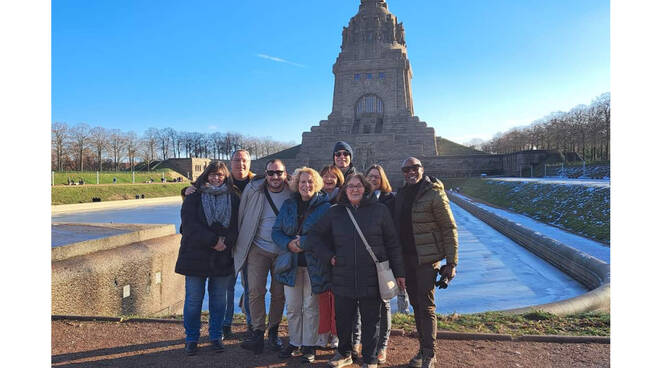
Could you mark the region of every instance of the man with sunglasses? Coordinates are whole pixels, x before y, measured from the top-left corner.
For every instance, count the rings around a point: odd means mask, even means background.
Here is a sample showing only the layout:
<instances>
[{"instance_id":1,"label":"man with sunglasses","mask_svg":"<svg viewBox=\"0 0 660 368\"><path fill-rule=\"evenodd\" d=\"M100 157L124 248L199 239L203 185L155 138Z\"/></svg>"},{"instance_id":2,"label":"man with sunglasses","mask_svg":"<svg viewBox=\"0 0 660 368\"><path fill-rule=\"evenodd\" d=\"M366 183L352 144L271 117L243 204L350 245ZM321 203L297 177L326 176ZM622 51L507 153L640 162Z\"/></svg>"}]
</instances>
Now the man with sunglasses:
<instances>
[{"instance_id":1,"label":"man with sunglasses","mask_svg":"<svg viewBox=\"0 0 660 368\"><path fill-rule=\"evenodd\" d=\"M345 179L350 175L355 173L355 169L352 163L353 151L350 145L346 142L342 141L338 141L335 145L333 151L333 155L334 165L339 169L340 169Z\"/></svg>"},{"instance_id":2,"label":"man with sunglasses","mask_svg":"<svg viewBox=\"0 0 660 368\"><path fill-rule=\"evenodd\" d=\"M253 330L252 336L241 344L242 348L252 351L256 354L262 353L264 346L264 334L266 330L265 317L265 298L268 273L272 273L270 288L271 297L268 324L269 339L268 344L272 350L277 351L281 349L281 342L276 334L282 318L285 297L283 285L273 277L274 263L280 251L271 238L272 229L279 209L283 203L291 194L287 184L287 175L284 163L280 159L269 160L266 166L265 179L254 179L247 185L242 193L238 216L239 235L234 249L234 261L236 272L240 271L245 265L247 270L247 279L249 287L249 307L251 315Z\"/></svg>"},{"instance_id":3,"label":"man with sunglasses","mask_svg":"<svg viewBox=\"0 0 660 368\"><path fill-rule=\"evenodd\" d=\"M399 234L403 253L406 278L406 287L414 313L420 346L419 353L409 361L409 367L433 368L435 364L434 344L437 332L434 295L436 272L442 259L446 259L447 265L442 273L450 279L456 275L455 269L458 258L458 238L456 225L443 184L437 179L424 175L424 169L419 159L411 157L402 162L402 170L405 184L398 192L395 198L394 222Z\"/></svg>"}]
</instances>

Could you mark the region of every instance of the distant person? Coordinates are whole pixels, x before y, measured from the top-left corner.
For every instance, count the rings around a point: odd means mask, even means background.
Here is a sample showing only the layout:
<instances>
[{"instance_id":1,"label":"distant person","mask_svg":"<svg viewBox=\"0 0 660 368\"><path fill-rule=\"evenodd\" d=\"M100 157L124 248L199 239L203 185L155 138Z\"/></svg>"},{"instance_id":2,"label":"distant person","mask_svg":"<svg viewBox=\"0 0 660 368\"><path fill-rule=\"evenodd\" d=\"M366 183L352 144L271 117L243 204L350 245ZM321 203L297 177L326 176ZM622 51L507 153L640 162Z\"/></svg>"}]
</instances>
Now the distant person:
<instances>
[{"instance_id":1,"label":"distant person","mask_svg":"<svg viewBox=\"0 0 660 368\"><path fill-rule=\"evenodd\" d=\"M350 145L346 142L342 141L338 141L335 145L333 151L333 161L335 166L340 169L343 175L345 180L347 180L349 176L356 172L352 162L353 156L353 151Z\"/></svg>"},{"instance_id":2,"label":"distant person","mask_svg":"<svg viewBox=\"0 0 660 368\"><path fill-rule=\"evenodd\" d=\"M394 220L402 246L408 295L413 308L420 347L418 353L409 361L409 367L433 368L436 362L434 346L437 332L434 295L436 272L442 259L446 259L447 265L442 274L450 279L455 276L458 257L458 241L457 228L443 184L437 179L424 175L424 169L420 160L411 156L402 163L402 171L405 184L398 192L395 198Z\"/></svg>"},{"instance_id":3,"label":"distant person","mask_svg":"<svg viewBox=\"0 0 660 368\"><path fill-rule=\"evenodd\" d=\"M251 159L249 152L243 149L239 149L232 154L230 163L231 169L231 175L235 186L237 187L240 196L248 183L255 177L255 173L250 171ZM244 292L239 303L245 313L247 326L248 337L250 337L253 331L249 302L247 301L248 289L247 275L245 267L237 272L241 272L241 281ZM237 275L234 275L234 280L229 288L226 314L223 328L225 337L231 336L231 329L234 313L234 292ZM195 191L195 185L182 189L182 195L187 195Z\"/></svg>"},{"instance_id":4,"label":"distant person","mask_svg":"<svg viewBox=\"0 0 660 368\"><path fill-rule=\"evenodd\" d=\"M379 290L376 266L347 211L351 212L379 262L388 260L400 289L405 289L405 277L401 250L391 217L386 207L371 197L371 186L362 174L357 173L351 176L344 185L336 205L332 206L310 231L306 241L314 245L313 252L321 262L332 266L331 286L336 302L336 321L339 344L337 351L329 363L333 367L341 367L352 364L352 335L354 314L360 309L362 330L362 366L377 367L378 326L380 322L381 308L382 303Z\"/></svg>"},{"instance_id":5,"label":"distant person","mask_svg":"<svg viewBox=\"0 0 660 368\"><path fill-rule=\"evenodd\" d=\"M200 320L202 304L205 292L205 285L208 278L209 306L209 338L215 351L220 352L225 351L222 339L222 329L227 298L226 293L234 271L234 264L231 250L235 245L238 233L238 213L240 199L232 184L232 180L226 165L220 162L212 162L204 171L196 183L197 191L184 199L181 211L182 236L180 249L174 272L185 275L184 327L186 334L185 353L193 356L197 350L197 345L200 335Z\"/></svg>"},{"instance_id":6,"label":"distant person","mask_svg":"<svg viewBox=\"0 0 660 368\"><path fill-rule=\"evenodd\" d=\"M117 178L115 177L113 177L113 184L116 183L117 183Z\"/></svg>"},{"instance_id":7,"label":"distant person","mask_svg":"<svg viewBox=\"0 0 660 368\"><path fill-rule=\"evenodd\" d=\"M163 177L161 177L161 183L164 183L166 179Z\"/></svg>"},{"instance_id":8,"label":"distant person","mask_svg":"<svg viewBox=\"0 0 660 368\"><path fill-rule=\"evenodd\" d=\"M240 272L247 263L247 270L243 274L247 274L250 312L254 331L251 338L241 344L242 348L252 351L256 354L263 352L264 346L264 333L268 329L268 345L271 350L278 351L283 347L278 335L278 331L284 307L284 287L274 276L274 261L282 251L274 242L272 238L272 229L281 206L291 194L287 184L286 168L282 160L276 159L268 162L265 169L266 178L252 180L245 188L241 197L241 206L239 212L239 236L234 254L236 272ZM271 297L268 321L266 326L265 298L268 273L271 273L270 293Z\"/></svg>"}]
</instances>

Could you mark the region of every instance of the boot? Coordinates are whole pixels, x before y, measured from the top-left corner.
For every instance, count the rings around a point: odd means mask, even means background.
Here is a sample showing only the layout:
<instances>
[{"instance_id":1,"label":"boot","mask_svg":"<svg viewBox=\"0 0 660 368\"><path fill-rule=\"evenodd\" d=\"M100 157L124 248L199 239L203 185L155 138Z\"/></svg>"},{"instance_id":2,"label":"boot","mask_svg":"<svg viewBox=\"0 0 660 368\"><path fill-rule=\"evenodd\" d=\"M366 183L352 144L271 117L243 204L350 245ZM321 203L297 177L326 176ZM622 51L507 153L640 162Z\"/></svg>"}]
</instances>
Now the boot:
<instances>
[{"instance_id":1,"label":"boot","mask_svg":"<svg viewBox=\"0 0 660 368\"><path fill-rule=\"evenodd\" d=\"M268 331L268 341L267 343L269 348L274 351L280 351L282 348L282 343L279 337L278 336L278 332L279 324L272 326Z\"/></svg>"},{"instance_id":2,"label":"boot","mask_svg":"<svg viewBox=\"0 0 660 368\"><path fill-rule=\"evenodd\" d=\"M251 340L254 332L251 324L247 324L246 331L246 339L243 341L246 341Z\"/></svg>"},{"instance_id":3,"label":"boot","mask_svg":"<svg viewBox=\"0 0 660 368\"><path fill-rule=\"evenodd\" d=\"M231 325L227 326L223 326L223 339L228 339L232 337Z\"/></svg>"},{"instance_id":4,"label":"boot","mask_svg":"<svg viewBox=\"0 0 660 368\"><path fill-rule=\"evenodd\" d=\"M254 330L251 338L245 341L240 344L241 348L252 351L255 354L262 354L264 347L264 330Z\"/></svg>"}]
</instances>

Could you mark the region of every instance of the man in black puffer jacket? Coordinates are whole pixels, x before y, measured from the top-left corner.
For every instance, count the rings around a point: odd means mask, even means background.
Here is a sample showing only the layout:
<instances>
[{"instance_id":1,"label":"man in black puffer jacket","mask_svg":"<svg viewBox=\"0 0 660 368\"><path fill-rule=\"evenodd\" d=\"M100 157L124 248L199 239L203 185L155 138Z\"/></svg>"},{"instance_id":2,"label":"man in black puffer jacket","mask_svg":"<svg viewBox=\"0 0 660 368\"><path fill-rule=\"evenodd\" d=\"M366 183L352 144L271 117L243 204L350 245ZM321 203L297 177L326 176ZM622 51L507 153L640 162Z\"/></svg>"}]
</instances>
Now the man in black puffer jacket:
<instances>
[{"instance_id":1,"label":"man in black puffer jacket","mask_svg":"<svg viewBox=\"0 0 660 368\"><path fill-rule=\"evenodd\" d=\"M337 329L339 338L338 357L332 359L341 359L350 360L353 317L359 306L362 322L362 344L363 364L377 364L376 346L378 337L377 326L379 322L381 305L376 266L360 237L346 210L350 210L379 262L388 260L395 276L403 286L404 268L401 249L391 216L386 206L370 198L369 184L362 174L355 174L343 188L337 205L332 206L310 231L306 242L313 245L313 252L321 262L333 264L331 283L331 287L335 297L335 310ZM362 197L353 203L347 191L363 191Z\"/></svg>"}]
</instances>

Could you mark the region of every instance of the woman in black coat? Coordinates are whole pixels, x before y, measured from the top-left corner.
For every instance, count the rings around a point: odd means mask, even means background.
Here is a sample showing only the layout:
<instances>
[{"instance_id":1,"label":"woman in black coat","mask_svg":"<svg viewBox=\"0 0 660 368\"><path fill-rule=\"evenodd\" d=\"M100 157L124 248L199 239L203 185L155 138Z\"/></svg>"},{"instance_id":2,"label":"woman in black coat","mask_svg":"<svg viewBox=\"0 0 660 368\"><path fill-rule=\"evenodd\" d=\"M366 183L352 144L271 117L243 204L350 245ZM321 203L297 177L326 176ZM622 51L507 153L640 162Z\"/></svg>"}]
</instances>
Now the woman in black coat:
<instances>
[{"instance_id":1,"label":"woman in black coat","mask_svg":"<svg viewBox=\"0 0 660 368\"><path fill-rule=\"evenodd\" d=\"M211 162L196 182L196 191L185 197L181 211L181 229L182 237L175 272L185 276L184 324L186 335L185 352L189 355L196 354L197 342L200 336L201 310L205 292L205 286L208 278L209 306L209 337L216 353L224 351L222 340L222 329L226 306L227 291L234 271L233 259L231 250L235 243L238 233L237 221L238 217L239 197L232 183L232 178L225 164L220 162Z\"/></svg>"},{"instance_id":2,"label":"woman in black coat","mask_svg":"<svg viewBox=\"0 0 660 368\"><path fill-rule=\"evenodd\" d=\"M336 300L335 306L337 331L339 338L337 353L331 360L338 365L351 364L351 337L353 318L359 307L361 316L362 332L362 355L364 364L377 364L377 326L379 322L382 303L379 290L376 266L346 211L350 210L379 262L388 260L401 290L405 288L404 268L401 249L391 216L386 207L372 199L370 185L362 174L351 175L342 188L337 205L331 207L312 229L306 241L314 245L313 251L321 262L329 262L332 266L331 288Z\"/></svg>"}]
</instances>

